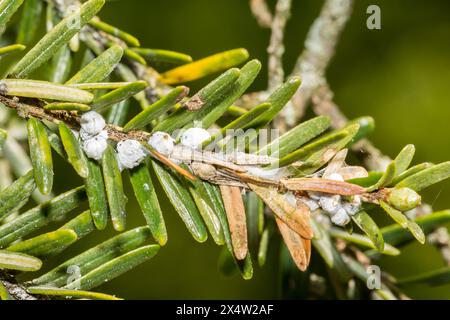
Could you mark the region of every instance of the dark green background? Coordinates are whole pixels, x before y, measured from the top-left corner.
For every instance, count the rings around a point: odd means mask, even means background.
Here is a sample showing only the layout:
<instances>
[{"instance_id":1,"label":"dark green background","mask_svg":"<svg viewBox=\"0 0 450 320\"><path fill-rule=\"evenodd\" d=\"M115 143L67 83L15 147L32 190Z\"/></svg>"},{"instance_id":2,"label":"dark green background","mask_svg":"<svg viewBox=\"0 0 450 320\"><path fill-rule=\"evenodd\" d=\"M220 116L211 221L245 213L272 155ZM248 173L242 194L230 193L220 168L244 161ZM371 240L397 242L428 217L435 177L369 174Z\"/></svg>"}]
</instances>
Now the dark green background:
<instances>
[{"instance_id":1,"label":"dark green background","mask_svg":"<svg viewBox=\"0 0 450 320\"><path fill-rule=\"evenodd\" d=\"M354 12L337 48L337 53L327 73L336 101L350 118L369 114L375 118L377 127L371 138L388 155L393 156L407 143L414 143L417 149L415 164L424 161L440 162L450 159L449 139L450 99L450 2L443 0L428 1L420 0L374 1L356 0ZM137 36L144 47L170 49L185 52L197 58L232 48L243 47L248 49L252 58L259 58L265 65L267 60L266 49L270 34L269 30L259 28L251 14L246 0L123 0L108 2L100 15L105 20ZM264 269L256 269L254 279L250 281L241 280L239 276L226 278L217 271L218 248L210 240L205 244L198 244L190 236L175 212L166 204L165 215L169 234L169 242L154 259L99 289L114 293L123 298L152 299L215 299L278 298L277 252L273 253ZM293 0L293 14L287 26L285 64L288 74L302 49L306 32L319 11L323 0ZM381 267L398 276L407 276L444 265L435 248L414 244L404 248L401 257L383 259ZM436 210L450 208L450 183L445 182L428 189L424 197ZM450 298L450 285L436 288L420 288L407 291L414 298ZM382 30L368 30L366 26L366 7L374 3L381 7ZM130 197L128 208L130 226L145 223L134 199ZM108 233L98 233L85 239L68 254L78 253L86 247L108 237ZM75 175L56 175L58 190L67 190L67 180L76 185L80 182ZM264 89L267 81L265 66L253 89ZM194 89L203 85L204 81L191 84ZM167 200L160 190L159 195L165 204Z\"/></svg>"}]
</instances>

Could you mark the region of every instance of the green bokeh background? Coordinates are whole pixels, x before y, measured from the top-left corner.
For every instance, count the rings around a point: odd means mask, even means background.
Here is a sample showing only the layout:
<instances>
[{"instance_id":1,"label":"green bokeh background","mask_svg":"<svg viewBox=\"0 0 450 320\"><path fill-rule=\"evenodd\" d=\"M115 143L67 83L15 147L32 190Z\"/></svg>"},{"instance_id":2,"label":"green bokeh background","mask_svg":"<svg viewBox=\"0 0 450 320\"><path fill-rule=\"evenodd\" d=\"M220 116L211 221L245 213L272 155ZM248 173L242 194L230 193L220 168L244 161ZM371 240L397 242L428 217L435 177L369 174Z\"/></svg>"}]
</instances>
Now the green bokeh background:
<instances>
[{"instance_id":1,"label":"green bokeh background","mask_svg":"<svg viewBox=\"0 0 450 320\"><path fill-rule=\"evenodd\" d=\"M335 93L335 100L350 118L366 115L375 117L377 127L370 139L388 155L393 156L407 143L414 143L417 149L415 163L426 161L439 162L450 159L449 139L450 101L450 2L443 0L424 1L420 0L375 1L355 0L354 12L337 48L337 53L327 73L330 84ZM259 27L251 15L247 0L119 0L108 2L100 15L105 20L137 36L144 47L169 49L185 52L197 58L221 51L239 47L248 48L252 58L260 59L266 66L267 58L266 49L271 31ZM217 259L220 251L210 240L202 245L194 241L175 212L169 206L164 194L159 190L160 199L165 203L165 215L170 241L154 259L131 272L104 285L100 290L114 293L123 298L154 299L261 299L278 297L277 252L272 253L264 270L257 268L252 281L244 281L238 276L226 278L217 271ZM285 64L288 74L302 49L308 28L319 12L323 1L313 0L293 0L292 16L287 26ZM381 267L400 277L411 275L445 265L435 248L413 244L404 248L401 257L382 259ZM433 205L436 210L450 208L450 182L444 182L425 191L425 200ZM440 287L411 289L407 292L411 297L423 299L450 298L450 285ZM372 3L381 7L382 30L367 30L366 25L366 9ZM112 235L111 231L91 235L69 250L69 256ZM135 200L130 196L128 207L130 227L145 223ZM72 173L56 175L57 191L67 190L67 183L77 185L82 182ZM266 88L268 70L265 66L252 89L259 90ZM192 83L193 90L199 88L206 80ZM66 166L60 164L56 170L67 172ZM272 8L275 1L269 1Z\"/></svg>"}]
</instances>

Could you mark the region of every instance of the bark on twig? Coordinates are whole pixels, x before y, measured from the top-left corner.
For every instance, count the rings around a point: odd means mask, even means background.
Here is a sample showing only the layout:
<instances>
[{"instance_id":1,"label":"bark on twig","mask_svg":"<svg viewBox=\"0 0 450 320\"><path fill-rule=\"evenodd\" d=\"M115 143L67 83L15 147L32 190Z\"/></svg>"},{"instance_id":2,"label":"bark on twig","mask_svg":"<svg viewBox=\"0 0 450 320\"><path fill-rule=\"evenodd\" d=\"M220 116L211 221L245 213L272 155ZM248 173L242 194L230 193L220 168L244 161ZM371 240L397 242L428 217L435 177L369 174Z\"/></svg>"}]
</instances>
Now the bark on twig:
<instances>
[{"instance_id":1,"label":"bark on twig","mask_svg":"<svg viewBox=\"0 0 450 320\"><path fill-rule=\"evenodd\" d=\"M254 17L255 17L259 25L264 28L270 28L272 24L272 15L265 0L250 0L250 8Z\"/></svg>"},{"instance_id":2,"label":"bark on twig","mask_svg":"<svg viewBox=\"0 0 450 320\"><path fill-rule=\"evenodd\" d=\"M42 298L38 298L28 293L23 285L16 283L12 277L7 275L8 274L3 274L0 270L0 281L3 285L9 294L11 298L15 299L16 300L33 300L44 299Z\"/></svg>"},{"instance_id":3,"label":"bark on twig","mask_svg":"<svg viewBox=\"0 0 450 320\"><path fill-rule=\"evenodd\" d=\"M294 95L291 105L287 105L281 114L287 125L291 127L298 123L303 115L312 95L316 88L324 83L324 75L327 67L335 52L335 48L346 23L351 15L353 0L326 0L319 16L314 22L309 31L305 43L305 49L298 59L292 73L294 75L300 75L302 79L302 88Z\"/></svg>"},{"instance_id":4,"label":"bark on twig","mask_svg":"<svg viewBox=\"0 0 450 320\"><path fill-rule=\"evenodd\" d=\"M46 110L40 107L11 98L0 95L0 103L2 103L8 107L16 110L18 115L23 118L28 118L33 117L41 120L45 120L54 123L58 123L62 121L72 128L78 130L80 120L76 113L76 112L57 110ZM147 141L150 136L150 133L143 131L131 131L126 133L118 126L107 124L105 128L108 133L108 138L117 142L128 139L132 139L140 141Z\"/></svg>"},{"instance_id":5,"label":"bark on twig","mask_svg":"<svg viewBox=\"0 0 450 320\"><path fill-rule=\"evenodd\" d=\"M283 41L284 39L284 32L287 21L290 17L291 5L291 0L278 0L276 7L276 10L274 18L272 22L271 30L272 30L270 41L267 51L269 55L268 66L269 77L268 90L271 91L283 82L284 78L284 73L282 59L285 49Z\"/></svg>"}]
</instances>

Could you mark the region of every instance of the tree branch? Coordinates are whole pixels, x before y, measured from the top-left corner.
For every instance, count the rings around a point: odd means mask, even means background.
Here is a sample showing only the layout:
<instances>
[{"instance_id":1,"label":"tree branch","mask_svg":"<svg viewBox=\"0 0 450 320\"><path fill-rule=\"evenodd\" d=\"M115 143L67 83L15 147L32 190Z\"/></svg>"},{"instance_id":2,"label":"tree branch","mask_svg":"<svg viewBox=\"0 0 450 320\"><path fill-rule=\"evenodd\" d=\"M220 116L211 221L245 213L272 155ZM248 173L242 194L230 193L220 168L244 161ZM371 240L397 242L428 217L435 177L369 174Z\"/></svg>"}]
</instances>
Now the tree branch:
<instances>
[{"instance_id":1,"label":"tree branch","mask_svg":"<svg viewBox=\"0 0 450 320\"><path fill-rule=\"evenodd\" d=\"M272 15L269 9L265 0L250 0L250 8L254 17L255 17L259 25L264 28L270 28L272 24Z\"/></svg>"},{"instance_id":2,"label":"tree branch","mask_svg":"<svg viewBox=\"0 0 450 320\"><path fill-rule=\"evenodd\" d=\"M326 0L319 16L314 22L309 31L305 43L305 49L299 57L292 73L294 75L300 75L302 79L302 88L294 95L291 105L287 105L284 109L281 114L287 125L291 127L298 123L303 115L313 93L320 85L324 84L324 79L325 71L335 52L335 48L346 23L351 15L353 0Z\"/></svg>"},{"instance_id":3,"label":"tree branch","mask_svg":"<svg viewBox=\"0 0 450 320\"><path fill-rule=\"evenodd\" d=\"M274 88L282 83L284 79L284 73L282 59L285 49L283 41L284 37L284 32L287 21L290 17L291 5L291 0L278 0L275 15L271 27L272 32L271 34L270 43L267 49L269 55L268 66L269 77L268 78L268 91L272 91Z\"/></svg>"},{"instance_id":4,"label":"tree branch","mask_svg":"<svg viewBox=\"0 0 450 320\"><path fill-rule=\"evenodd\" d=\"M22 285L15 282L13 278L1 272L0 273L0 281L8 292L11 297L16 300L45 300L42 298L38 298L28 293L25 286Z\"/></svg>"},{"instance_id":5,"label":"tree branch","mask_svg":"<svg viewBox=\"0 0 450 320\"><path fill-rule=\"evenodd\" d=\"M72 111L54 110L46 110L38 106L32 105L28 103L21 102L18 100L10 98L0 95L0 103L2 103L8 107L16 110L18 115L23 118L28 118L33 117L41 120L45 120L54 123L58 123L62 121L67 124L70 128L78 130L80 126L80 119L76 113ZM132 139L144 142L148 141L150 133L143 131L131 131L127 133L123 131L121 127L109 124L107 124L105 129L108 133L108 138L116 142L128 139Z\"/></svg>"}]
</instances>

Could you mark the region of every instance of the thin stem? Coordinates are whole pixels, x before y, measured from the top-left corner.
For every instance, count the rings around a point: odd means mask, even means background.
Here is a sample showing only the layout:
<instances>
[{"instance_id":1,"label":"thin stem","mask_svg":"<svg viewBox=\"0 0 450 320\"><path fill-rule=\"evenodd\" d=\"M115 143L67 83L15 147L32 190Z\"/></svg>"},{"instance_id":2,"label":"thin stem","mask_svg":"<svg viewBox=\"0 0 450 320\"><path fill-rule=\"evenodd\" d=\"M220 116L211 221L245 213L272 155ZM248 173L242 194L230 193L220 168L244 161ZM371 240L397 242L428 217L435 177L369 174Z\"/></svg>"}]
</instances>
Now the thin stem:
<instances>
[{"instance_id":1,"label":"thin stem","mask_svg":"<svg viewBox=\"0 0 450 320\"><path fill-rule=\"evenodd\" d=\"M309 31L305 43L305 49L299 57L292 73L294 75L300 75L302 78L302 88L294 96L292 100L292 105L288 106L283 110L281 115L289 127L295 126L303 115L313 93L318 87L324 83L324 77L325 71L331 60L334 55L337 43L346 23L349 19L352 11L353 0L326 0L319 16L314 22Z\"/></svg>"},{"instance_id":2,"label":"thin stem","mask_svg":"<svg viewBox=\"0 0 450 320\"><path fill-rule=\"evenodd\" d=\"M297 189L300 182L286 184L292 180L286 179L272 180L260 177L249 173L245 166L250 166L256 163L260 164L263 160L266 165L270 160L263 156L256 159L249 154L242 154L233 161L234 156L230 158L220 153L214 153L207 151L199 151L181 146L176 146L178 152L174 150L170 156L172 159L187 163L199 161L210 165L217 174L213 175L203 176L198 172L193 173L200 178L216 184L232 185L241 184L241 186L248 188L247 184L250 183L268 187L278 188L280 190L288 189L293 190L315 190L316 186L312 189L308 189L303 183L302 187L306 189ZM43 121L58 123L63 122L71 128L78 130L80 126L80 119L76 112L71 111L53 110L46 110L41 107L21 102L19 100L10 98L0 95L0 102L6 106L15 110L20 117L27 118L33 117ZM193 181L194 176L174 163L168 158L160 154L146 144L151 134L144 131L134 131L124 132L122 128L118 126L107 124L105 128L108 134L109 139L116 142L131 139L139 141L150 151L150 155L167 166L175 170ZM324 192L333 193L355 185L329 185L330 181L323 180L323 188L319 190ZM33 99L27 99L27 101L34 101L38 105L40 102ZM371 193L366 195L374 197L378 193ZM360 190L352 191L361 194ZM318 182L311 178L310 182Z\"/></svg>"},{"instance_id":3,"label":"thin stem","mask_svg":"<svg viewBox=\"0 0 450 320\"><path fill-rule=\"evenodd\" d=\"M265 0L250 0L250 8L254 17L255 17L259 25L264 28L270 28L272 24L272 15Z\"/></svg>"},{"instance_id":4,"label":"thin stem","mask_svg":"<svg viewBox=\"0 0 450 320\"><path fill-rule=\"evenodd\" d=\"M0 103L2 103L8 107L16 110L18 115L24 118L34 117L41 120L45 120L54 123L58 123L62 121L70 127L74 129L79 129L80 125L80 120L76 113L72 111L52 110L45 110L39 106L35 106L27 103L20 102L16 100L0 95ZM147 141L150 136L150 133L143 131L131 131L127 133L123 132L122 128L114 125L108 124L105 129L108 133L109 140L110 139L117 142L128 139L132 139L140 141Z\"/></svg>"},{"instance_id":5,"label":"thin stem","mask_svg":"<svg viewBox=\"0 0 450 320\"><path fill-rule=\"evenodd\" d=\"M12 279L6 275L2 273L0 273L0 281L13 299L20 300L37 300L39 299L35 297L27 292L25 286L22 285L17 283Z\"/></svg>"},{"instance_id":6,"label":"thin stem","mask_svg":"<svg viewBox=\"0 0 450 320\"><path fill-rule=\"evenodd\" d=\"M285 26L290 16L291 10L291 0L278 0L276 7L275 15L271 27L272 32L271 34L270 43L267 49L269 55L268 68L269 76L268 91L272 91L276 87L282 83L284 79L284 74L282 58L285 50L284 43L283 44Z\"/></svg>"}]
</instances>

